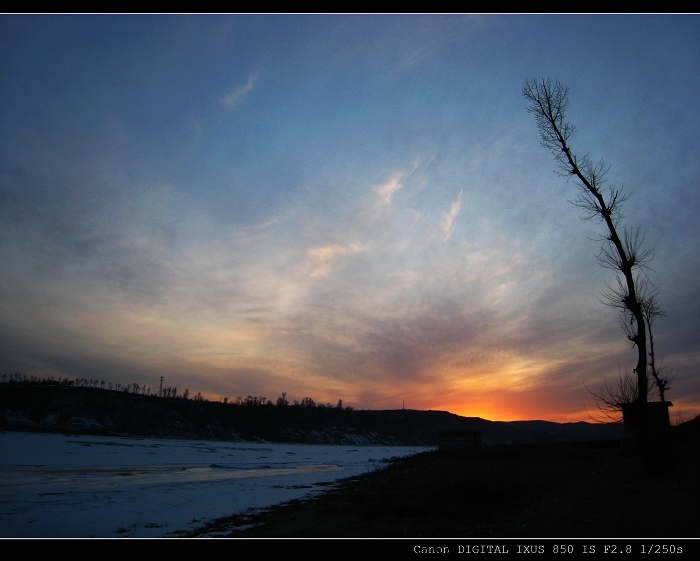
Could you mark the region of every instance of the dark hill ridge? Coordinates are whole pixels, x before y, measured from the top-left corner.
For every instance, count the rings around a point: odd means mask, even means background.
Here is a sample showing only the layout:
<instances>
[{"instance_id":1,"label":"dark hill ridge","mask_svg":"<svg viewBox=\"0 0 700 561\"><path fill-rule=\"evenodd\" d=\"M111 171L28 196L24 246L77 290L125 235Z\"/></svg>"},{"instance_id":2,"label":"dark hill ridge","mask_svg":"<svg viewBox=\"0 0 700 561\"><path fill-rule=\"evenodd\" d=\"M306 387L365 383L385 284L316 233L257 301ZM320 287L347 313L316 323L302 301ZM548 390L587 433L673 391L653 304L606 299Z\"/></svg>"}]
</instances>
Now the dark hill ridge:
<instances>
[{"instance_id":1,"label":"dark hill ridge","mask_svg":"<svg viewBox=\"0 0 700 561\"><path fill-rule=\"evenodd\" d=\"M0 429L152 437L329 444L435 446L438 442L438 432L446 430L465 430L480 431L483 444L583 441L621 438L622 428L618 425L604 425L581 422L562 424L540 421L494 422L475 417L463 417L443 411L392 410L382 411L349 410L334 408L291 406L247 406L172 398L162 398L94 388L55 386L25 383L0 383Z\"/></svg>"}]
</instances>

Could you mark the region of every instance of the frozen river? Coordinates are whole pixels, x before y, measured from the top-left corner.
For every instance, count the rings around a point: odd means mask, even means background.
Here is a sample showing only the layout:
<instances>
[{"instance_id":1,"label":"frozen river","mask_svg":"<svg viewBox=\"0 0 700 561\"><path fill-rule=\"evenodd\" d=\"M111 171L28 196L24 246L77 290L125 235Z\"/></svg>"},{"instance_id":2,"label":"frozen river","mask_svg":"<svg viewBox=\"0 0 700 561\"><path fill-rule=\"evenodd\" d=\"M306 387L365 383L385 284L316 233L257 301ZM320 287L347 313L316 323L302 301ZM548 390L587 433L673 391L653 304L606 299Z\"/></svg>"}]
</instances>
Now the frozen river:
<instances>
[{"instance_id":1,"label":"frozen river","mask_svg":"<svg viewBox=\"0 0 700 561\"><path fill-rule=\"evenodd\" d=\"M382 460L416 453L429 449L418 447L302 445L291 444L244 443L6 432L0 432L0 537L152 537L182 534L213 519L255 508L263 508L326 489L333 481L383 467Z\"/></svg>"}]
</instances>

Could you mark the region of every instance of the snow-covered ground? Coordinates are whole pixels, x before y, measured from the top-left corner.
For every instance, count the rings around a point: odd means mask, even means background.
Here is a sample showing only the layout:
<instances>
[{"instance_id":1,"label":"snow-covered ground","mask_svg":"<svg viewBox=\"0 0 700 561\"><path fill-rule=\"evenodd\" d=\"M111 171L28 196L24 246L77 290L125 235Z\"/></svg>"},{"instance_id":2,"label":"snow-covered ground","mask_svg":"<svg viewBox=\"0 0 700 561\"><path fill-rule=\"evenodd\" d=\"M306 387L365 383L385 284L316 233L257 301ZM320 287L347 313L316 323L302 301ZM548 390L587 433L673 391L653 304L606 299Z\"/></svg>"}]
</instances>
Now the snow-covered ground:
<instances>
[{"instance_id":1,"label":"snow-covered ground","mask_svg":"<svg viewBox=\"0 0 700 561\"><path fill-rule=\"evenodd\" d=\"M148 537L178 535L213 519L255 508L263 508L326 489L328 483L383 466L382 459L413 454L428 449L417 447L305 445L240 443L7 432L0 432L0 537Z\"/></svg>"}]
</instances>

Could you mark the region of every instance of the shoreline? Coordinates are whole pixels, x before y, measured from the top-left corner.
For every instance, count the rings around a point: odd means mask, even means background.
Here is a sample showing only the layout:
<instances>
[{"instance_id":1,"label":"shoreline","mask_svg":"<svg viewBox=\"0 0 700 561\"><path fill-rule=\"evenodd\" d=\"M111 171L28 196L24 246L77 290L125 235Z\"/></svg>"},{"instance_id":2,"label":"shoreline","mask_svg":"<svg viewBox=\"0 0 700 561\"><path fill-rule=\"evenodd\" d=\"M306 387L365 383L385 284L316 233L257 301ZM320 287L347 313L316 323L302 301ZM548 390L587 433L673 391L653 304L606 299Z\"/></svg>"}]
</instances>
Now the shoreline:
<instances>
[{"instance_id":1,"label":"shoreline","mask_svg":"<svg viewBox=\"0 0 700 561\"><path fill-rule=\"evenodd\" d=\"M694 433L674 439L669 449L672 456L663 473L644 463L640 456L608 445L590 448L552 444L499 447L459 453L427 452L396 461L384 469L343 480L326 492L308 499L299 499L259 511L222 518L197 529L186 537L289 538L413 538L417 537L502 538L585 538L625 537L700 538L700 529L697 524L697 506L700 502L700 451L696 421Z\"/></svg>"}]
</instances>

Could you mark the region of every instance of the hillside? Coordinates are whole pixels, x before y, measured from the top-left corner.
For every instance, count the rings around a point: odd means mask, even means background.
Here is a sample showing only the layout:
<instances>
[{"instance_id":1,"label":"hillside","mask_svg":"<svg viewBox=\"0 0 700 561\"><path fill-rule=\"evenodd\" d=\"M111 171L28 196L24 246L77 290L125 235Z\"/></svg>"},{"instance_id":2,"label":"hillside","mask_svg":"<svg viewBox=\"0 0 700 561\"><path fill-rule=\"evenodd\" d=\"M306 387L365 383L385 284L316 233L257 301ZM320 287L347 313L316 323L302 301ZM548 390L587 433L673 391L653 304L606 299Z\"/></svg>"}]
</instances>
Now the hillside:
<instances>
[{"instance_id":1,"label":"hillside","mask_svg":"<svg viewBox=\"0 0 700 561\"><path fill-rule=\"evenodd\" d=\"M583 422L562 424L540 421L494 422L475 417L464 417L442 411L393 410L380 411L294 406L245 406L213 402L151 396L93 388L57 386L27 383L5 383L0 385L0 429L152 437L329 444L437 445L439 432L446 430L471 430L481 432L483 444L557 442L616 439L621 436L621 426L593 424Z\"/></svg>"}]
</instances>

